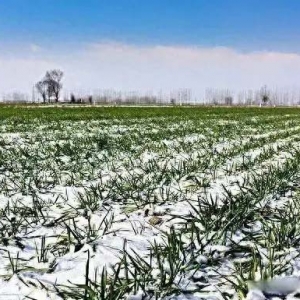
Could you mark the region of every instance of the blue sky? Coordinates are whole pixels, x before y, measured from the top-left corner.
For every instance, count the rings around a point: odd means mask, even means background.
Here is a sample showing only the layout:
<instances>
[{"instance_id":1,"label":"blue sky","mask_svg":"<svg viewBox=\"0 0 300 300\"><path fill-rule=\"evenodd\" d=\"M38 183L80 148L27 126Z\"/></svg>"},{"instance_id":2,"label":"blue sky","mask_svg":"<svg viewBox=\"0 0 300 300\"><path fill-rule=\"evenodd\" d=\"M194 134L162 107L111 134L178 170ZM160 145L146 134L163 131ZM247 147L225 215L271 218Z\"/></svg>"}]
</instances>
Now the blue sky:
<instances>
[{"instance_id":1,"label":"blue sky","mask_svg":"<svg viewBox=\"0 0 300 300\"><path fill-rule=\"evenodd\" d=\"M172 0L32 0L0 0L0 44L15 44L28 42L51 46L54 43L61 46L73 44L96 42L107 40L129 43L147 45L159 44L170 45L223 46L246 50L300 51L300 1L293 0Z\"/></svg>"},{"instance_id":2,"label":"blue sky","mask_svg":"<svg viewBox=\"0 0 300 300\"><path fill-rule=\"evenodd\" d=\"M190 88L197 97L202 97L207 87L235 90L256 89L266 84L275 88L292 87L300 88L300 0L124 0L0 0L0 94L17 90L31 92L33 86L45 73L47 69L60 68L65 72L64 87L68 91L81 90L105 89L150 91L167 91L182 88Z\"/></svg>"}]
</instances>

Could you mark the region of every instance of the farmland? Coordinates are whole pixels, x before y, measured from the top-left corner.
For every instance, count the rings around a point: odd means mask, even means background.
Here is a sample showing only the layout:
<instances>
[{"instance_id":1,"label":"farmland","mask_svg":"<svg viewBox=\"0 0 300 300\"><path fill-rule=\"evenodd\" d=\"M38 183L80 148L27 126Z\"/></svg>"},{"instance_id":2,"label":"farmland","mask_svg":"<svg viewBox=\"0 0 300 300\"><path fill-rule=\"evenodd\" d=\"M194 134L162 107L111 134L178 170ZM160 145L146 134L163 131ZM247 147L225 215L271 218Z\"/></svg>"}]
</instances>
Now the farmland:
<instances>
[{"instance_id":1,"label":"farmland","mask_svg":"<svg viewBox=\"0 0 300 300\"><path fill-rule=\"evenodd\" d=\"M228 299L248 296L248 281L252 281L300 273L300 223L300 110L296 108L282 108L168 107L79 107L75 108L10 106L0 106L0 113L0 285L1 295L32 299L102 299L110 300L127 299L131 300L154 299Z\"/></svg>"}]
</instances>

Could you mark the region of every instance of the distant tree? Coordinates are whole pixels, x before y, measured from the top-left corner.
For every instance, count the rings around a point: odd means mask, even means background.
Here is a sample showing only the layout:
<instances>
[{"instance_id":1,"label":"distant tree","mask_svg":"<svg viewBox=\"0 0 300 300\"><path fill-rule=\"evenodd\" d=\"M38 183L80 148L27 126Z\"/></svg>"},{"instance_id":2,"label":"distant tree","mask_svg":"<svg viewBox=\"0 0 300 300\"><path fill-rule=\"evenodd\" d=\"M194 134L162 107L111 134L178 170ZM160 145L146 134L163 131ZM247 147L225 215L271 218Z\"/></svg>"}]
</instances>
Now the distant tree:
<instances>
[{"instance_id":1,"label":"distant tree","mask_svg":"<svg viewBox=\"0 0 300 300\"><path fill-rule=\"evenodd\" d=\"M215 105L219 105L219 102L217 98L215 96L212 100L212 104Z\"/></svg>"},{"instance_id":2,"label":"distant tree","mask_svg":"<svg viewBox=\"0 0 300 300\"><path fill-rule=\"evenodd\" d=\"M45 103L47 98L49 103L53 98L57 103L59 101L60 93L62 89L62 80L64 73L60 70L57 69L53 70L47 71L45 77L35 85L37 90L41 95L43 99L44 104Z\"/></svg>"},{"instance_id":3,"label":"distant tree","mask_svg":"<svg viewBox=\"0 0 300 300\"><path fill-rule=\"evenodd\" d=\"M51 97L54 97L56 103L57 101L58 103L60 94L62 87L62 81L61 83L64 74L63 73L61 70L50 70L52 71L47 71L46 74L44 81L45 81L47 85L48 91L49 101Z\"/></svg>"},{"instance_id":4,"label":"distant tree","mask_svg":"<svg viewBox=\"0 0 300 300\"><path fill-rule=\"evenodd\" d=\"M70 101L71 103L75 103L76 102L76 98L74 94L71 94Z\"/></svg>"},{"instance_id":5,"label":"distant tree","mask_svg":"<svg viewBox=\"0 0 300 300\"><path fill-rule=\"evenodd\" d=\"M11 96L11 100L14 102L20 102L18 103L25 102L29 99L28 98L27 95L21 92L14 91L16 92L13 92Z\"/></svg>"},{"instance_id":6,"label":"distant tree","mask_svg":"<svg viewBox=\"0 0 300 300\"><path fill-rule=\"evenodd\" d=\"M46 103L47 93L47 85L45 81L43 80L42 80L37 83L36 84L35 86L38 92L42 97L44 103Z\"/></svg>"},{"instance_id":7,"label":"distant tree","mask_svg":"<svg viewBox=\"0 0 300 300\"><path fill-rule=\"evenodd\" d=\"M262 104L266 105L270 100L270 94L267 88L267 86L265 86L261 88L261 98Z\"/></svg>"},{"instance_id":8,"label":"distant tree","mask_svg":"<svg viewBox=\"0 0 300 300\"><path fill-rule=\"evenodd\" d=\"M225 96L225 105L230 106L233 104L233 98L231 96L227 96L226 98Z\"/></svg>"},{"instance_id":9,"label":"distant tree","mask_svg":"<svg viewBox=\"0 0 300 300\"><path fill-rule=\"evenodd\" d=\"M88 98L89 103L92 104L93 101L93 97L90 95Z\"/></svg>"}]
</instances>

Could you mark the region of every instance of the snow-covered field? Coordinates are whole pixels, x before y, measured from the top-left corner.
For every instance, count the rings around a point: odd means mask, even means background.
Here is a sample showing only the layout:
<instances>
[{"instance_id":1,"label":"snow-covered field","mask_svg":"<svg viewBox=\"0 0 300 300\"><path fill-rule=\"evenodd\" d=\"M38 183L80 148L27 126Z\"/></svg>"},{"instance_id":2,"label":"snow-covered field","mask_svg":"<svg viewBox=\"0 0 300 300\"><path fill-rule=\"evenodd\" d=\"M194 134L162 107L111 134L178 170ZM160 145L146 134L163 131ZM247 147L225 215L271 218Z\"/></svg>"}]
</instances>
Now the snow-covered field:
<instances>
[{"instance_id":1,"label":"snow-covered field","mask_svg":"<svg viewBox=\"0 0 300 300\"><path fill-rule=\"evenodd\" d=\"M110 300L127 299L131 300L170 299L176 300L225 299L244 297L261 299L254 290L249 291L249 282L281 276L300 275L300 222L300 110L262 109L218 109L184 108L180 114L173 115L172 108L159 108L170 113L144 116L141 107L141 117L122 115L78 118L27 118L5 117L0 122L0 299L105 299ZM72 116L72 108L68 108L68 114Z\"/></svg>"}]
</instances>

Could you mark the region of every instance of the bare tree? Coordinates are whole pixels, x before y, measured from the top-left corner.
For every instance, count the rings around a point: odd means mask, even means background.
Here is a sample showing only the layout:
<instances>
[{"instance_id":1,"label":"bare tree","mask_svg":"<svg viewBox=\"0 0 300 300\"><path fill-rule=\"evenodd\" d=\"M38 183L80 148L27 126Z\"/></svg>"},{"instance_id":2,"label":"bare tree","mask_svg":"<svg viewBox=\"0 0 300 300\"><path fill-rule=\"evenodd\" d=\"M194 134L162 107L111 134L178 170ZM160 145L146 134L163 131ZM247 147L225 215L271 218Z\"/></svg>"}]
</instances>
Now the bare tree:
<instances>
[{"instance_id":1,"label":"bare tree","mask_svg":"<svg viewBox=\"0 0 300 300\"><path fill-rule=\"evenodd\" d=\"M58 70L55 70L47 71L46 74L44 81L45 81L47 85L49 101L52 98L50 97L54 97L56 103L57 101L58 103L60 94L62 87L62 81L61 83L64 74L63 73L62 71L57 69Z\"/></svg>"},{"instance_id":2,"label":"bare tree","mask_svg":"<svg viewBox=\"0 0 300 300\"><path fill-rule=\"evenodd\" d=\"M64 75L62 71L57 69L58 70L55 70L47 71L45 77L35 85L35 86L37 90L41 95L43 99L44 104L48 98L48 102L50 102L52 98L53 99L57 102L59 101L60 93L62 89L62 81L63 75Z\"/></svg>"},{"instance_id":3,"label":"bare tree","mask_svg":"<svg viewBox=\"0 0 300 300\"><path fill-rule=\"evenodd\" d=\"M35 86L38 92L42 97L44 103L46 103L47 93L47 85L45 81L43 80L42 80L37 83L36 84Z\"/></svg>"}]
</instances>

